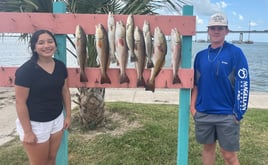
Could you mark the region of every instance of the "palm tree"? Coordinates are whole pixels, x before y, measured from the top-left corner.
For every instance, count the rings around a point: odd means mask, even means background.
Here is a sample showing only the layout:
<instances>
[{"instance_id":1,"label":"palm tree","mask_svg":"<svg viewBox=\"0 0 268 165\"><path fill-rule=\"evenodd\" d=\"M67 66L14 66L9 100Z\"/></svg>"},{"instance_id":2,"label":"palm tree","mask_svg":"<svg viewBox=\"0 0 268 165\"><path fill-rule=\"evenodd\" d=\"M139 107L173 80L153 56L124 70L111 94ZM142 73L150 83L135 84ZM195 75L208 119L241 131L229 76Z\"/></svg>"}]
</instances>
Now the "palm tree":
<instances>
[{"instance_id":1,"label":"palm tree","mask_svg":"<svg viewBox=\"0 0 268 165\"><path fill-rule=\"evenodd\" d=\"M1 0L0 5L0 11L3 12L52 12L53 10L52 5L53 7L53 0Z\"/></svg>"},{"instance_id":2,"label":"palm tree","mask_svg":"<svg viewBox=\"0 0 268 165\"><path fill-rule=\"evenodd\" d=\"M179 12L185 3L179 0L178 1L170 0L65 0L67 7L67 11L73 13L101 14L108 14L109 10L115 14L130 14L151 15L158 14L156 9L162 8ZM77 94L78 98L77 103L80 109L80 116L81 122L83 127L93 129L100 125L103 121L104 117L104 104L105 88L78 88L79 93ZM53 0L20 0L22 1L14 0L1 0L0 5L0 11L5 11L10 12L14 11L21 12L52 12ZM94 44L94 35L88 35L88 57L91 57L88 61L88 67L96 67L96 59L97 55Z\"/></svg>"}]
</instances>

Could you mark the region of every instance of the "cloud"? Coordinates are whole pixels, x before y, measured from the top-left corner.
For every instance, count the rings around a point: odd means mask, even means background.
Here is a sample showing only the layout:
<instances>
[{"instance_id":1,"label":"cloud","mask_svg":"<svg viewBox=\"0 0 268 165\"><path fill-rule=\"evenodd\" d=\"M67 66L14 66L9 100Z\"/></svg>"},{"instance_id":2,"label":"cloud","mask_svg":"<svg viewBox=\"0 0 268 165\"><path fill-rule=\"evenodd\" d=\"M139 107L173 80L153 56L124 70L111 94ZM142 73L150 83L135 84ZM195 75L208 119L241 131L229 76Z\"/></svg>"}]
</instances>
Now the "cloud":
<instances>
[{"instance_id":1,"label":"cloud","mask_svg":"<svg viewBox=\"0 0 268 165\"><path fill-rule=\"evenodd\" d=\"M227 7L228 5L223 1L222 1L215 3L210 2L210 0L189 0L189 1L194 7L194 9L197 14L204 15L210 15L216 12L223 12L223 9Z\"/></svg>"},{"instance_id":2,"label":"cloud","mask_svg":"<svg viewBox=\"0 0 268 165\"><path fill-rule=\"evenodd\" d=\"M255 26L259 25L255 22L250 21L249 25L250 23L250 26Z\"/></svg>"},{"instance_id":3,"label":"cloud","mask_svg":"<svg viewBox=\"0 0 268 165\"><path fill-rule=\"evenodd\" d=\"M238 19L243 21L244 19L243 15L236 13L238 12L232 11L232 15L235 16L236 19L238 16Z\"/></svg>"},{"instance_id":4,"label":"cloud","mask_svg":"<svg viewBox=\"0 0 268 165\"><path fill-rule=\"evenodd\" d=\"M226 8L228 5L223 1L219 1L221 2L216 2L216 6L217 5L221 8Z\"/></svg>"},{"instance_id":5,"label":"cloud","mask_svg":"<svg viewBox=\"0 0 268 165\"><path fill-rule=\"evenodd\" d=\"M200 18L197 16L196 15L196 20L197 24L202 24L200 25L204 24L204 20Z\"/></svg>"},{"instance_id":6,"label":"cloud","mask_svg":"<svg viewBox=\"0 0 268 165\"><path fill-rule=\"evenodd\" d=\"M238 15L239 19L240 20L244 20L244 17L240 14Z\"/></svg>"},{"instance_id":7,"label":"cloud","mask_svg":"<svg viewBox=\"0 0 268 165\"><path fill-rule=\"evenodd\" d=\"M237 13L234 11L231 13L235 16L237 16Z\"/></svg>"}]
</instances>

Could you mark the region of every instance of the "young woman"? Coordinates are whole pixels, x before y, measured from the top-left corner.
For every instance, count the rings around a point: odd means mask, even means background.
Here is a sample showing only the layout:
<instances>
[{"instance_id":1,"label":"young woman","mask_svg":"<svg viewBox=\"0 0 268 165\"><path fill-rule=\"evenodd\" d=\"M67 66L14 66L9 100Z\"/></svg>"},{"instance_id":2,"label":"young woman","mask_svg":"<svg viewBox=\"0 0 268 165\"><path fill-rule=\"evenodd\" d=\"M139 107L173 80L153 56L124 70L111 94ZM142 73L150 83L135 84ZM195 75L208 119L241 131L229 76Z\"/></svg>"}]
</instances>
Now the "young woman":
<instances>
[{"instance_id":1,"label":"young woman","mask_svg":"<svg viewBox=\"0 0 268 165\"><path fill-rule=\"evenodd\" d=\"M52 33L46 30L37 30L32 36L30 40L30 45L32 52L32 57L21 66L17 70L15 74L15 86L16 108L18 119L16 120L17 130L29 159L31 165L55 165L56 157L63 133L63 129L67 129L70 125L71 119L71 103L70 94L67 82L67 70L65 65L61 62L53 57L57 47L56 41ZM63 111L63 107L66 111L66 116L64 119Z\"/></svg>"}]
</instances>

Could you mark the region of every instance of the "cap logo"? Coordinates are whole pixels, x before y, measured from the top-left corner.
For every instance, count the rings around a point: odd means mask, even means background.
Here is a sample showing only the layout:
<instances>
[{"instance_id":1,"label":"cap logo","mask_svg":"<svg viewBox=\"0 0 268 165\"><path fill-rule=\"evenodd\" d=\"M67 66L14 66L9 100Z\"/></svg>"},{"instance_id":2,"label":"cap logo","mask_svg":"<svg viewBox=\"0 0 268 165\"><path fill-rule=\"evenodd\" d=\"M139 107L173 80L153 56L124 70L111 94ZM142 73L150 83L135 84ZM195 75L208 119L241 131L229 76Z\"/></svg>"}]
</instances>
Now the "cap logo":
<instances>
[{"instance_id":1,"label":"cap logo","mask_svg":"<svg viewBox=\"0 0 268 165\"><path fill-rule=\"evenodd\" d=\"M224 17L219 15L216 15L218 16L214 16L213 19L212 17L213 21L218 22L224 22Z\"/></svg>"}]
</instances>

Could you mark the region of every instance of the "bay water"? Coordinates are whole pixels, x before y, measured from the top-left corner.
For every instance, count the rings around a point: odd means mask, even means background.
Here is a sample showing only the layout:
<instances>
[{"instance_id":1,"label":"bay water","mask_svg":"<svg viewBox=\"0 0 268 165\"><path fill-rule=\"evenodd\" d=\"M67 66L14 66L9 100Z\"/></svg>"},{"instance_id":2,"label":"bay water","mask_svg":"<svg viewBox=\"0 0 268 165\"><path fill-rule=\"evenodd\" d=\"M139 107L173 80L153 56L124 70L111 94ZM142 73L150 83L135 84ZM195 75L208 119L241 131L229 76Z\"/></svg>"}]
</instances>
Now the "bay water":
<instances>
[{"instance_id":1,"label":"bay water","mask_svg":"<svg viewBox=\"0 0 268 165\"><path fill-rule=\"evenodd\" d=\"M268 42L257 42L252 44L235 44L241 48L247 58L249 66L250 77L251 81L251 91L256 92L268 92ZM0 66L14 66L18 67L31 57L31 53L30 49L28 46L28 42L23 40L19 40L18 37L0 37ZM193 42L192 47L192 61L193 61L195 54L199 51L206 48L209 43L201 43ZM67 67L78 67L77 61L75 57L71 53L67 52ZM169 49L170 44L168 42L168 54L167 52L165 67L171 67L171 62L170 47ZM71 50L75 54L75 49L71 45L71 44L67 42L67 48ZM129 68L134 67L134 63L129 63L128 66ZM117 67L116 64L111 64L110 68L111 67Z\"/></svg>"}]
</instances>

